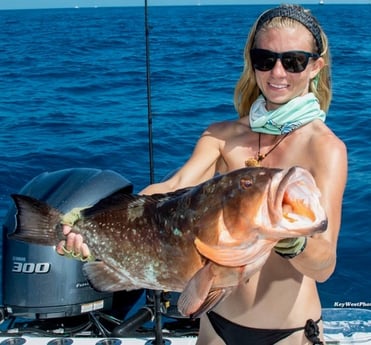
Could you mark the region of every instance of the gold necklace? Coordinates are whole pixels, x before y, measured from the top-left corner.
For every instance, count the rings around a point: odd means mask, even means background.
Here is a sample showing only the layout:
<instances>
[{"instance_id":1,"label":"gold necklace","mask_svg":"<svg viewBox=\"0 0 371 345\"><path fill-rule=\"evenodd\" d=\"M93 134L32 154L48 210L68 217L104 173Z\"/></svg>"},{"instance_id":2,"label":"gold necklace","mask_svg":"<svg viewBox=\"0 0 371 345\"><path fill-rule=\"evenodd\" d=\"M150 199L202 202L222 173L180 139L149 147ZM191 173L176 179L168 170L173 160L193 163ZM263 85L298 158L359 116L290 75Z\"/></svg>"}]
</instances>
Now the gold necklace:
<instances>
[{"instance_id":1,"label":"gold necklace","mask_svg":"<svg viewBox=\"0 0 371 345\"><path fill-rule=\"evenodd\" d=\"M287 133L280 138L277 142L269 151L264 154L263 155L260 151L261 147L261 133L259 133L258 142L258 151L255 157L251 157L246 160L245 162L245 166L248 167L259 167L261 162L275 149L276 149L281 142L287 137L289 133Z\"/></svg>"}]
</instances>

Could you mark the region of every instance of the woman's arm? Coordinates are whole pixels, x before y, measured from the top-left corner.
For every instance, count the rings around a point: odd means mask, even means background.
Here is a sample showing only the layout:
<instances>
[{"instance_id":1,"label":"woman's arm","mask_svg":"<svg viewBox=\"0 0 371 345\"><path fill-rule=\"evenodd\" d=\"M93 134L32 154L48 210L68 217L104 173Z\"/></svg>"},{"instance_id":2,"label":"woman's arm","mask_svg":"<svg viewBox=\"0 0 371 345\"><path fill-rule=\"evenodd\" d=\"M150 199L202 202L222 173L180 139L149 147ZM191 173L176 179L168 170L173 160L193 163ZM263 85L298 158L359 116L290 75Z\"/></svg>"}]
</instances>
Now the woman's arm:
<instances>
[{"instance_id":1,"label":"woman's arm","mask_svg":"<svg viewBox=\"0 0 371 345\"><path fill-rule=\"evenodd\" d=\"M194 186L201 183L214 176L216 172L218 160L220 156L220 140L215 135L211 135L211 132L216 131L212 128L218 125L213 125L203 133L199 139L191 156L187 162L170 178L163 182L153 184L148 186L139 193L148 195L156 193L164 193L187 187Z\"/></svg>"},{"instance_id":2,"label":"woman's arm","mask_svg":"<svg viewBox=\"0 0 371 345\"><path fill-rule=\"evenodd\" d=\"M309 276L317 281L322 282L328 279L334 271L336 263L336 253L338 236L340 231L342 203L347 177L347 151L344 143L333 135L325 135L312 148L313 150L308 158L312 167L312 173L321 192L321 202L328 216L328 225L327 230L308 239L305 250L301 254L289 260L293 266L303 274Z\"/></svg>"}]
</instances>

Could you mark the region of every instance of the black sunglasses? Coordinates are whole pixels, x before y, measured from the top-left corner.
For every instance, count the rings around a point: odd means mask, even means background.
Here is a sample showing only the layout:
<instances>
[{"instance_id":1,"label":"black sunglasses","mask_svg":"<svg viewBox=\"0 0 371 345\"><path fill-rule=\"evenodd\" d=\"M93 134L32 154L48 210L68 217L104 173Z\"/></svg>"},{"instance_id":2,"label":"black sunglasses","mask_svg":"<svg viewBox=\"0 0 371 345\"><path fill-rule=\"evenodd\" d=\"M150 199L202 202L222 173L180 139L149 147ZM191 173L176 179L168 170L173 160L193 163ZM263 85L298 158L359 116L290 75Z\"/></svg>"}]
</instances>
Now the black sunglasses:
<instances>
[{"instance_id":1,"label":"black sunglasses","mask_svg":"<svg viewBox=\"0 0 371 345\"><path fill-rule=\"evenodd\" d=\"M282 65L287 72L295 73L299 73L305 70L310 58L317 59L320 57L319 54L302 51L290 51L281 53L277 53L269 50L255 48L250 51L250 55L253 67L260 71L267 71L271 70L276 65L277 59L281 60Z\"/></svg>"}]
</instances>

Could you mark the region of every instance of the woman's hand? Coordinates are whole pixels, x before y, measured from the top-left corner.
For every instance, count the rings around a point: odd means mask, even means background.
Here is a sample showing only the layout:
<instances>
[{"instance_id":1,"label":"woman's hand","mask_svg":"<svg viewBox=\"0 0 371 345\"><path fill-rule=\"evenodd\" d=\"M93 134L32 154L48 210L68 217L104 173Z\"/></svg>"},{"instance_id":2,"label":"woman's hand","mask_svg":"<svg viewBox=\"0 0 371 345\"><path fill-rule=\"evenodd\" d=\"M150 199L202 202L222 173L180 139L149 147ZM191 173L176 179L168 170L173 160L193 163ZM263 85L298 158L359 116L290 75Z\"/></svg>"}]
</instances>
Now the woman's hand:
<instances>
[{"instance_id":1,"label":"woman's hand","mask_svg":"<svg viewBox=\"0 0 371 345\"><path fill-rule=\"evenodd\" d=\"M56 248L57 253L64 256L73 258L78 259L84 261L92 261L93 258L87 244L83 242L83 237L79 234L70 231L73 229L68 225L63 225L63 233L66 237L66 240L59 242Z\"/></svg>"}]
</instances>

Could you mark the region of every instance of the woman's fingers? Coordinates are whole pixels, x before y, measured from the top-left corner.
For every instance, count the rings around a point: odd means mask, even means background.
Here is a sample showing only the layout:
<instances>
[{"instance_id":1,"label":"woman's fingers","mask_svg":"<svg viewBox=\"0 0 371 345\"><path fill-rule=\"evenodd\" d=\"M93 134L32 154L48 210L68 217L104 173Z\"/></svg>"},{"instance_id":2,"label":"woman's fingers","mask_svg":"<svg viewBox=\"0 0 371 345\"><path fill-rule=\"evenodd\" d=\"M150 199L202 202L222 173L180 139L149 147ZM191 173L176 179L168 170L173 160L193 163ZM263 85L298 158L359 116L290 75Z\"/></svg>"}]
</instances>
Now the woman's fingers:
<instances>
[{"instance_id":1,"label":"woman's fingers","mask_svg":"<svg viewBox=\"0 0 371 345\"><path fill-rule=\"evenodd\" d=\"M71 227L67 225L63 225L63 234L66 235L66 240L60 241L56 247L56 250L58 254L71 257L77 259L88 260L91 256L90 251L86 243L83 242L83 237L79 234L71 232Z\"/></svg>"}]
</instances>

